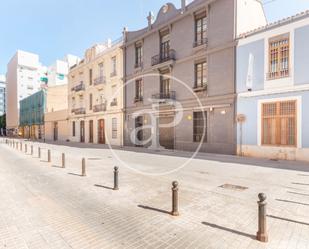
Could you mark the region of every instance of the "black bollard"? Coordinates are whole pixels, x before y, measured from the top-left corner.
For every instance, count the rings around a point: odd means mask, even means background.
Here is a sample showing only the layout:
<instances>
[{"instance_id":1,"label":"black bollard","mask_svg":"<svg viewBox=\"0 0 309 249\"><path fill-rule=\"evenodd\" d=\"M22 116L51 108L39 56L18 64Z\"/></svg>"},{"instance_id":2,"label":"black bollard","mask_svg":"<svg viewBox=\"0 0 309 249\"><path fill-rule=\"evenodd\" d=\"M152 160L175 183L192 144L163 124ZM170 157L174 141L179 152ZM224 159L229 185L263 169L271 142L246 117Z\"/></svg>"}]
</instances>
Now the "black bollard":
<instances>
[{"instance_id":1,"label":"black bollard","mask_svg":"<svg viewBox=\"0 0 309 249\"><path fill-rule=\"evenodd\" d=\"M119 169L118 167L114 167L114 186L113 190L119 190Z\"/></svg>"}]
</instances>

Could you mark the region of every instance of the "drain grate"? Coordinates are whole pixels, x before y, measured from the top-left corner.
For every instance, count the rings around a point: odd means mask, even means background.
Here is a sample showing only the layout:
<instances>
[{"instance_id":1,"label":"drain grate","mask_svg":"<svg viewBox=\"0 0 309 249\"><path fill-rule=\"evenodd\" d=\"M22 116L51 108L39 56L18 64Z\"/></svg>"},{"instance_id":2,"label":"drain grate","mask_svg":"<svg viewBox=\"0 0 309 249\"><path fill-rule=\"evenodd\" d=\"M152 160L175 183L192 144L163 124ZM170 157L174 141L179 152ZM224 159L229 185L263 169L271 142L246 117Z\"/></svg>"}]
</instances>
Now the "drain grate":
<instances>
[{"instance_id":1,"label":"drain grate","mask_svg":"<svg viewBox=\"0 0 309 249\"><path fill-rule=\"evenodd\" d=\"M226 184L219 186L221 188L233 190L239 191L243 191L248 189L248 187L241 186L229 184Z\"/></svg>"}]
</instances>

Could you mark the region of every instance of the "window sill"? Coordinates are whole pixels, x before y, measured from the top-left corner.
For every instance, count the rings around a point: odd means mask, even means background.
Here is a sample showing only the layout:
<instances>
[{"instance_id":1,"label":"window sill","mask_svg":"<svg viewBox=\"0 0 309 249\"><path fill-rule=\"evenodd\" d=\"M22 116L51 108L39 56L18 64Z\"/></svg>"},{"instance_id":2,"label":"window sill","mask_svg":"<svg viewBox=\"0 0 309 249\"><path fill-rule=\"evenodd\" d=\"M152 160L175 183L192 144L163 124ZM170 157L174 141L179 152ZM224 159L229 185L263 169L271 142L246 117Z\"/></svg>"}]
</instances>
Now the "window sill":
<instances>
[{"instance_id":1,"label":"window sill","mask_svg":"<svg viewBox=\"0 0 309 249\"><path fill-rule=\"evenodd\" d=\"M194 93L195 92L198 92L207 91L207 85L203 86L198 86L193 88Z\"/></svg>"}]
</instances>

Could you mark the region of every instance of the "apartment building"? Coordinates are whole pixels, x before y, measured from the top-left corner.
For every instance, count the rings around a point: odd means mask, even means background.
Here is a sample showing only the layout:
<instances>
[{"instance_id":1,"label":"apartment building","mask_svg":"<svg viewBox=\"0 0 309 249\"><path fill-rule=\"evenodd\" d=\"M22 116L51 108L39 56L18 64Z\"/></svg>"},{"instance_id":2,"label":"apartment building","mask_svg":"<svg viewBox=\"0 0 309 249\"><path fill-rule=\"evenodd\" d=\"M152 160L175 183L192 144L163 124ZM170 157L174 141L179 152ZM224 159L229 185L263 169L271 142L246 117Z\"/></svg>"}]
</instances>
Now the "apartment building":
<instances>
[{"instance_id":1,"label":"apartment building","mask_svg":"<svg viewBox=\"0 0 309 249\"><path fill-rule=\"evenodd\" d=\"M309 11L305 12L243 34L239 38L239 44L237 48L237 88L238 98L237 102L238 138L238 153L245 156L264 157L275 159L302 160L309 161L309 131L308 127L309 121L308 113L309 103L309 77L308 73L309 63L309 49L308 45L309 35Z\"/></svg>"},{"instance_id":2,"label":"apartment building","mask_svg":"<svg viewBox=\"0 0 309 249\"><path fill-rule=\"evenodd\" d=\"M40 90L42 86L46 85L46 68L39 61L39 56L35 54L19 50L18 50L12 58L8 64L7 69L7 91L6 89L7 97L7 120L6 118L8 133L10 135L18 135L19 119L19 105L20 101L33 94Z\"/></svg>"},{"instance_id":3,"label":"apartment building","mask_svg":"<svg viewBox=\"0 0 309 249\"><path fill-rule=\"evenodd\" d=\"M68 90L70 133L69 140L75 142L120 145L123 144L123 75L123 55L121 46L123 45L122 39L114 42L109 41L103 44L98 44L86 50L84 59L77 65L71 68L69 75L69 86Z\"/></svg>"},{"instance_id":4,"label":"apartment building","mask_svg":"<svg viewBox=\"0 0 309 249\"><path fill-rule=\"evenodd\" d=\"M155 19L151 12L147 18L148 26L141 30L129 32L125 30L124 56L125 64L125 111L124 144L130 146L141 146L154 149L169 149L210 152L232 154L236 154L236 126L235 117L236 111L235 104L236 100L235 83L236 38L239 33L267 24L261 2L254 0L195 0L189 4L182 0L180 9L169 3L163 6Z\"/></svg>"},{"instance_id":5,"label":"apartment building","mask_svg":"<svg viewBox=\"0 0 309 249\"><path fill-rule=\"evenodd\" d=\"M6 113L6 77L4 75L0 75L0 116L1 116Z\"/></svg>"}]
</instances>

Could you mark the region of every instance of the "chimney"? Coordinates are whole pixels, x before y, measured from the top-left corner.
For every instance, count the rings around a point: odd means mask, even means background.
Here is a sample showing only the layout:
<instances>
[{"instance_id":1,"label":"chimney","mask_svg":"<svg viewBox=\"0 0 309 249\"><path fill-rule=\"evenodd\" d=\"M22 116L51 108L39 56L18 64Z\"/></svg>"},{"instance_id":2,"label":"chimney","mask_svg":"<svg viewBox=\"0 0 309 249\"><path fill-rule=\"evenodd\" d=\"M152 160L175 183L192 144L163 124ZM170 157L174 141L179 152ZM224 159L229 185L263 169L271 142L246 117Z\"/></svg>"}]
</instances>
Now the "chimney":
<instances>
[{"instance_id":1,"label":"chimney","mask_svg":"<svg viewBox=\"0 0 309 249\"><path fill-rule=\"evenodd\" d=\"M109 49L112 45L112 41L113 40L109 39L107 41L107 46Z\"/></svg>"},{"instance_id":2,"label":"chimney","mask_svg":"<svg viewBox=\"0 0 309 249\"><path fill-rule=\"evenodd\" d=\"M149 14L147 18L148 22L148 29L149 31L152 27L152 25L154 18L153 12L149 12Z\"/></svg>"},{"instance_id":3,"label":"chimney","mask_svg":"<svg viewBox=\"0 0 309 249\"><path fill-rule=\"evenodd\" d=\"M126 27L123 28L123 34L122 32L123 36L123 42L126 42L127 40L127 36L128 28Z\"/></svg>"},{"instance_id":4,"label":"chimney","mask_svg":"<svg viewBox=\"0 0 309 249\"><path fill-rule=\"evenodd\" d=\"M186 10L186 0L181 0L181 8L183 14Z\"/></svg>"}]
</instances>

